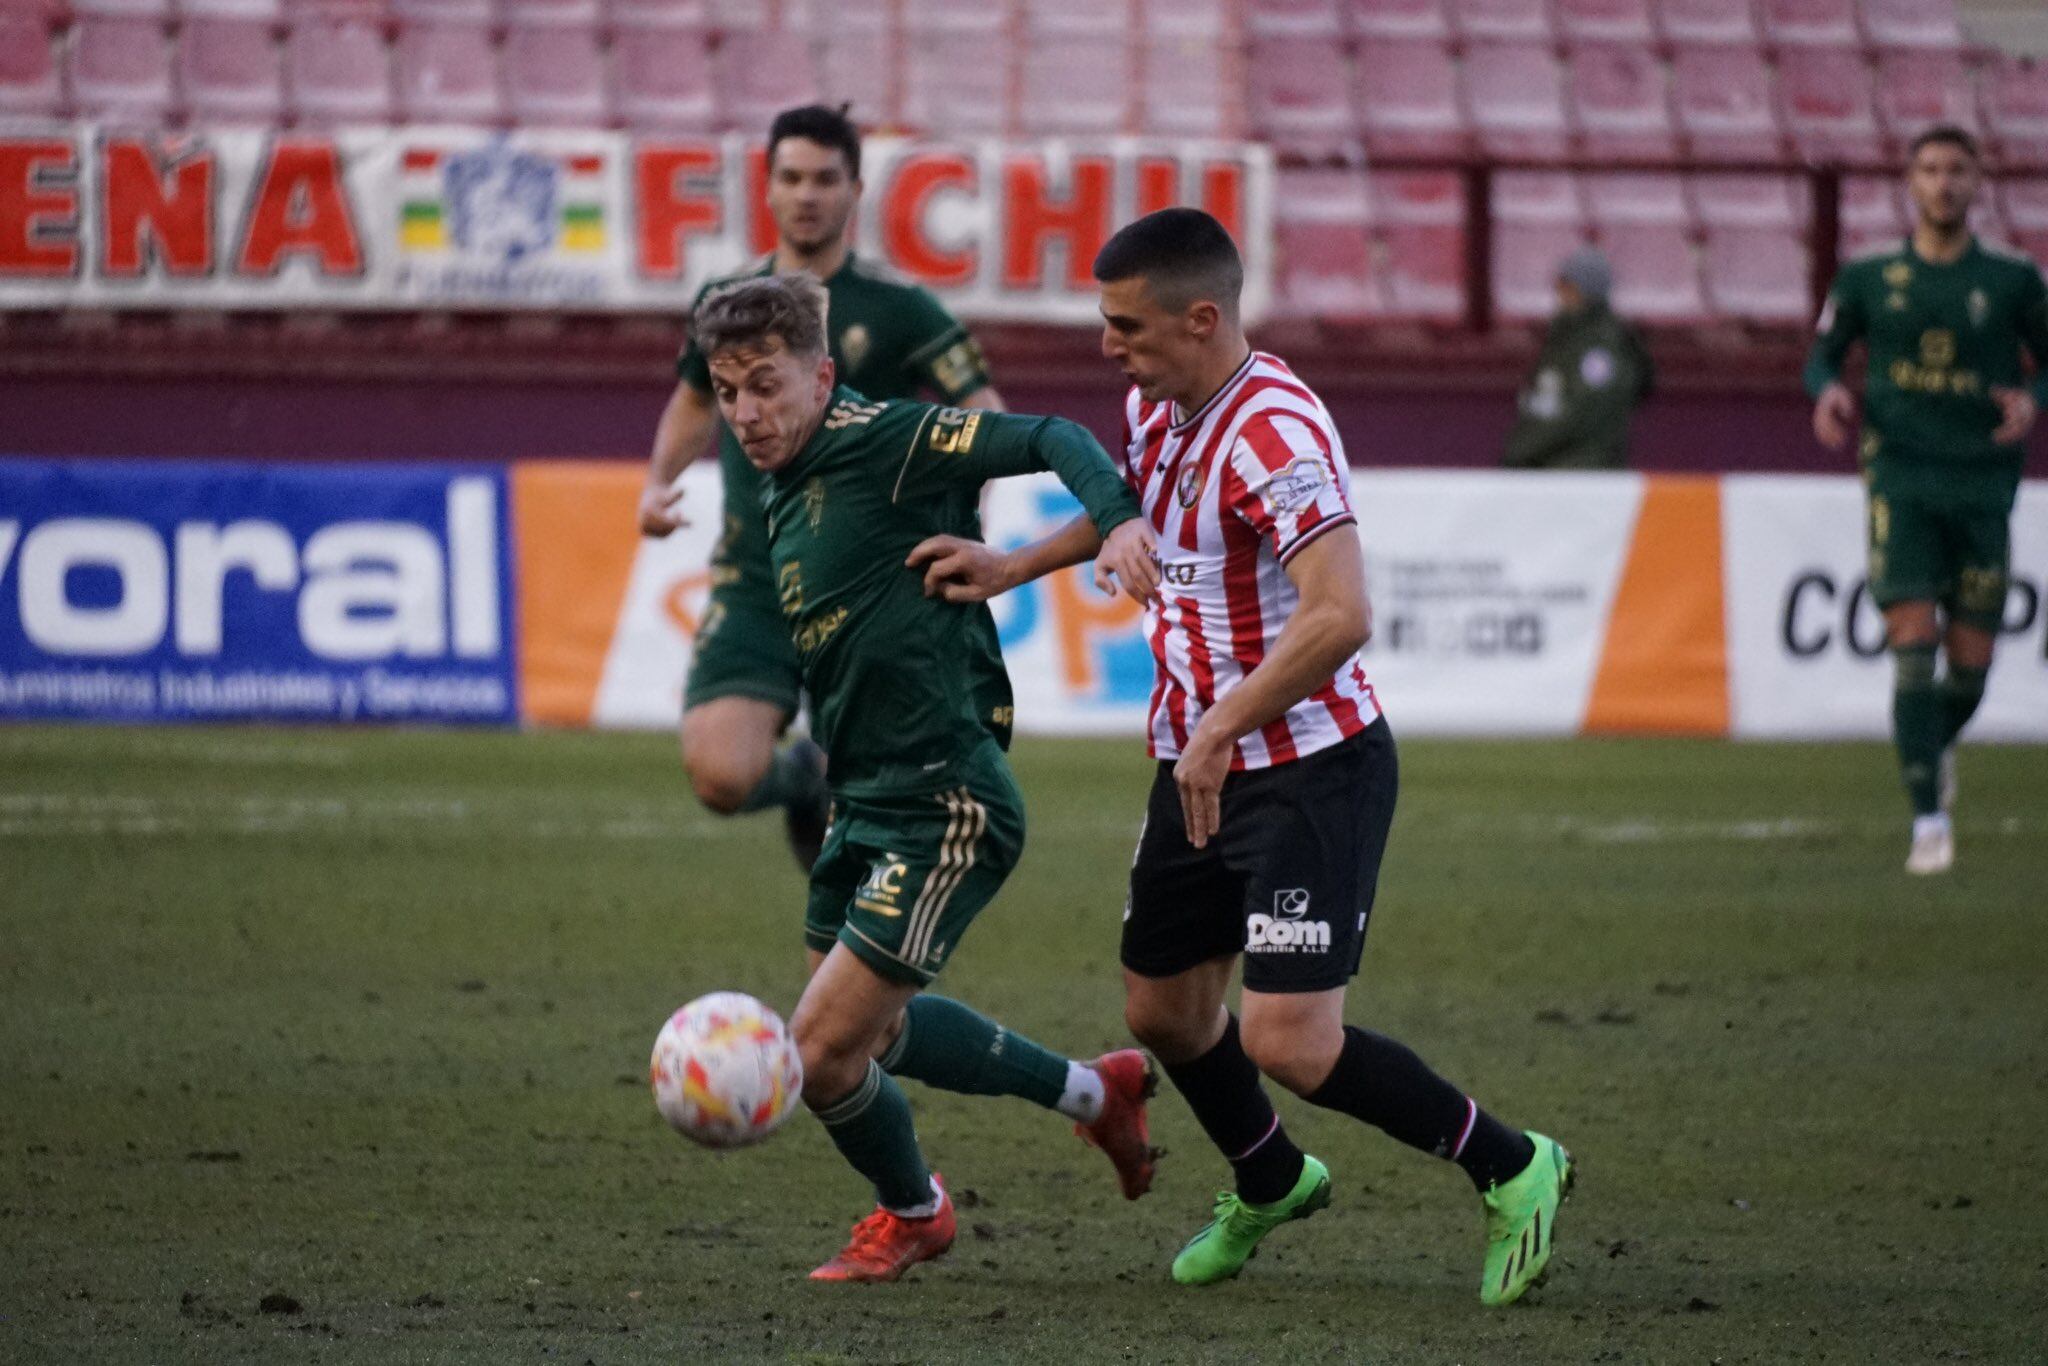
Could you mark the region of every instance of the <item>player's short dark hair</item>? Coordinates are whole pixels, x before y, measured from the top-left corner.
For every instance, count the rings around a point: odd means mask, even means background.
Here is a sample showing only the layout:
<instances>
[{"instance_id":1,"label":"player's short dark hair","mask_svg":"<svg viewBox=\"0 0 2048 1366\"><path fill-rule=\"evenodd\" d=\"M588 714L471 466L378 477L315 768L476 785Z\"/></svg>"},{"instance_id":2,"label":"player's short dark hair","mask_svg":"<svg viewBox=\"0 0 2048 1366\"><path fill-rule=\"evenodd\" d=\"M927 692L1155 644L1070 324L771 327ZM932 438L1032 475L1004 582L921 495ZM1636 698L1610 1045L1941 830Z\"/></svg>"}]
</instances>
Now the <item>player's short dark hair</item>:
<instances>
[{"instance_id":1,"label":"player's short dark hair","mask_svg":"<svg viewBox=\"0 0 2048 1366\"><path fill-rule=\"evenodd\" d=\"M1200 209L1177 207L1155 211L1122 227L1102 246L1093 263L1094 279L1105 284L1141 277L1154 300L1175 313L1199 301L1213 301L1228 320L1236 320L1244 278L1243 261L1229 233L1217 219Z\"/></svg>"},{"instance_id":2,"label":"player's short dark hair","mask_svg":"<svg viewBox=\"0 0 2048 1366\"><path fill-rule=\"evenodd\" d=\"M709 360L726 351L770 350L777 339L795 355L814 359L827 354L826 328L828 296L821 282L805 272L791 272L744 280L712 291L699 306L692 324L697 350Z\"/></svg>"},{"instance_id":3,"label":"player's short dark hair","mask_svg":"<svg viewBox=\"0 0 2048 1366\"><path fill-rule=\"evenodd\" d=\"M1978 140L1970 133L1961 127L1951 124L1942 124L1927 128L1914 137L1909 146L1908 157L1909 164L1926 147L1932 145L1950 145L1960 150L1972 160L1981 162L1982 156Z\"/></svg>"},{"instance_id":4,"label":"player's short dark hair","mask_svg":"<svg viewBox=\"0 0 2048 1366\"><path fill-rule=\"evenodd\" d=\"M861 168L861 139L858 129L849 117L849 104L833 108L820 105L806 105L785 110L777 114L770 127L767 146L767 159L772 168L777 145L787 138L801 138L840 152L844 158L851 179L859 180Z\"/></svg>"}]
</instances>

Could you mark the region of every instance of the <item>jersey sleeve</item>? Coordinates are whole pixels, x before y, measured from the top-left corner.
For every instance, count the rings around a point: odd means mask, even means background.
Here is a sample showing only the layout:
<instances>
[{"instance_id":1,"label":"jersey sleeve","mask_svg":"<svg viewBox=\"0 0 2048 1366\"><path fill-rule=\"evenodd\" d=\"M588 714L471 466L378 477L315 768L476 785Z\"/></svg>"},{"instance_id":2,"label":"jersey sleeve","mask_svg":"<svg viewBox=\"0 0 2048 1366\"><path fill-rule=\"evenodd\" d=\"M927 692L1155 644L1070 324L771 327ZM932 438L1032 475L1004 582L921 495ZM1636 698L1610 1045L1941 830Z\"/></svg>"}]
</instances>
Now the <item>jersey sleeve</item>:
<instances>
[{"instance_id":1,"label":"jersey sleeve","mask_svg":"<svg viewBox=\"0 0 2048 1366\"><path fill-rule=\"evenodd\" d=\"M958 403L991 384L985 358L977 341L931 292L919 287L907 293L904 303L905 366L913 387L925 389L949 403Z\"/></svg>"},{"instance_id":2,"label":"jersey sleeve","mask_svg":"<svg viewBox=\"0 0 2048 1366\"><path fill-rule=\"evenodd\" d=\"M923 410L901 460L892 497L899 502L948 491L978 488L989 480L1051 470L1082 504L1101 535L1139 514L1136 501L1107 453L1086 429L1068 419L928 405L901 405Z\"/></svg>"},{"instance_id":3,"label":"jersey sleeve","mask_svg":"<svg viewBox=\"0 0 2048 1366\"><path fill-rule=\"evenodd\" d=\"M698 311L712 287L708 285L698 293L692 304L684 345L677 357L675 367L678 380L704 396L712 393L712 385L707 362L697 345L694 326Z\"/></svg>"},{"instance_id":4,"label":"jersey sleeve","mask_svg":"<svg viewBox=\"0 0 2048 1366\"><path fill-rule=\"evenodd\" d=\"M1804 381L1809 397L1817 399L1823 390L1840 379L1843 364L1850 346L1864 334L1866 321L1854 273L1845 270L1837 274L1816 324L1816 335L1805 364Z\"/></svg>"},{"instance_id":5,"label":"jersey sleeve","mask_svg":"<svg viewBox=\"0 0 2048 1366\"><path fill-rule=\"evenodd\" d=\"M2048 287L2039 268L2029 267L2022 288L2019 337L2034 366L2034 374L2031 388L2038 408L2048 410Z\"/></svg>"},{"instance_id":6,"label":"jersey sleeve","mask_svg":"<svg viewBox=\"0 0 2048 1366\"><path fill-rule=\"evenodd\" d=\"M1349 498L1347 471L1340 466L1327 440L1314 426L1297 416L1285 412L1263 414L1247 422L1229 451L1224 495L1233 513L1269 542L1282 566L1302 548L1337 527L1356 524Z\"/></svg>"}]
</instances>

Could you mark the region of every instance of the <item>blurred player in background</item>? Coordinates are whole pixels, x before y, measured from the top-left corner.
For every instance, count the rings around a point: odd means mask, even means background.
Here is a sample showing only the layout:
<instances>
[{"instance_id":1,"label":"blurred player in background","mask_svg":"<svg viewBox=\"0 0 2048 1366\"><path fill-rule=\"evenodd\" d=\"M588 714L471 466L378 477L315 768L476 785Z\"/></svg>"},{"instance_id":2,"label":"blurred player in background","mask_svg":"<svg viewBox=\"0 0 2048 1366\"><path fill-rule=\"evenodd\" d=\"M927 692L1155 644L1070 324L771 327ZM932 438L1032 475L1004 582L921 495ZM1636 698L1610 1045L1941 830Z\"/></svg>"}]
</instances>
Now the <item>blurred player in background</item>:
<instances>
[{"instance_id":1,"label":"blurred player in background","mask_svg":"<svg viewBox=\"0 0 2048 1366\"><path fill-rule=\"evenodd\" d=\"M1917 220L1908 240L1844 265L1829 293L1806 369L1816 437L1829 448L1845 446L1857 419L1856 398L1840 378L1849 347L1861 339L1868 352L1860 456L1868 494L1869 576L1895 661L1893 735L1913 817L1908 873L1942 873L1953 865L1954 744L1982 699L2009 586L2009 522L2024 464L2024 443L2048 392L2048 289L2033 262L1986 247L1970 231L1967 218L1982 181L1979 149L1969 133L1946 125L1925 131L1912 144L1906 177ZM2037 368L2029 389L2022 350Z\"/></svg>"},{"instance_id":2,"label":"blurred player in background","mask_svg":"<svg viewBox=\"0 0 2048 1366\"><path fill-rule=\"evenodd\" d=\"M1171 1264L1176 1282L1202 1285L1236 1276L1267 1232L1329 1204L1331 1173L1292 1143L1261 1084L1261 1072L1313 1104L1363 1120L1412 1147L1459 1164L1482 1195L1488 1238L1480 1291L1485 1304L1512 1302L1541 1276L1552 1254L1556 1213L1573 1178L1569 1155L1552 1139L1506 1127L1399 1042L1344 1023L1345 988L1356 973L1396 800L1396 746L1356 654L1370 633L1370 611L1342 444L1324 404L1276 357L1250 350L1238 319L1244 267L1226 230L1210 215L1185 207L1153 213L1121 229L1096 256L1106 352L1127 378L1125 474L1160 541L1160 591L1147 602L1146 632L1157 663L1148 730L1157 771L1131 876L1121 939L1129 1027L1157 1057L1235 1173L1236 1184ZM1005 557L950 536L919 547L928 591L970 602L1095 556L1101 540L1086 519ZM1225 998L1242 957L1242 1025Z\"/></svg>"},{"instance_id":3,"label":"blurred player in background","mask_svg":"<svg viewBox=\"0 0 2048 1366\"><path fill-rule=\"evenodd\" d=\"M1555 283L1558 305L1532 372L1517 401L1518 417L1506 444L1504 462L1509 468L1618 469L1627 466L1632 415L1654 386L1654 367L1638 330L1617 315L1611 306L1612 268L1605 255L1593 247L1581 247L1560 262Z\"/></svg>"},{"instance_id":4,"label":"blurred player in background","mask_svg":"<svg viewBox=\"0 0 2048 1366\"><path fill-rule=\"evenodd\" d=\"M800 706L798 665L769 574L758 474L729 445L721 449L723 529L711 562L712 592L695 644L681 722L682 757L700 802L719 815L782 808L798 862L808 870L822 842L829 802L819 746L802 739L779 751L776 743ZM977 343L926 289L895 279L854 255L849 242L861 190L860 136L844 111L808 105L779 113L769 129L767 202L778 232L776 250L743 272L708 284L696 300L732 280L802 269L823 281L830 300L830 350L841 381L872 399L908 398L924 392L965 407L1001 411ZM660 420L638 513L641 534L663 538L685 523L677 477L709 445L716 415L705 357L691 344L677 360L679 382ZM999 660L993 620L984 613L967 647Z\"/></svg>"},{"instance_id":5,"label":"blurred player in background","mask_svg":"<svg viewBox=\"0 0 2048 1366\"><path fill-rule=\"evenodd\" d=\"M1084 1138L1110 1155L1128 1199L1144 1193L1153 1177L1143 1104L1154 1082L1143 1054L1124 1049L1087 1064L1071 1061L947 998L925 994L974 918L995 896L1022 852L1025 809L1004 755L1011 728L1010 686L1000 656L980 649L987 609L928 598L905 557L933 534L979 536L979 490L990 479L1051 469L1082 504L1108 564L1144 592L1152 542L1129 492L1096 440L1070 421L869 399L836 381L826 342L826 291L805 273L735 283L703 300L693 326L726 428L721 447L765 479L762 537L786 630L829 762L835 816L812 871L804 932L812 976L790 1022L804 1065L804 1097L845 1159L874 1185L878 1205L813 1280L887 1281L951 1246L956 1220L943 1186L926 1165L897 1076L960 1093L1016 1095L1072 1118Z\"/></svg>"}]
</instances>

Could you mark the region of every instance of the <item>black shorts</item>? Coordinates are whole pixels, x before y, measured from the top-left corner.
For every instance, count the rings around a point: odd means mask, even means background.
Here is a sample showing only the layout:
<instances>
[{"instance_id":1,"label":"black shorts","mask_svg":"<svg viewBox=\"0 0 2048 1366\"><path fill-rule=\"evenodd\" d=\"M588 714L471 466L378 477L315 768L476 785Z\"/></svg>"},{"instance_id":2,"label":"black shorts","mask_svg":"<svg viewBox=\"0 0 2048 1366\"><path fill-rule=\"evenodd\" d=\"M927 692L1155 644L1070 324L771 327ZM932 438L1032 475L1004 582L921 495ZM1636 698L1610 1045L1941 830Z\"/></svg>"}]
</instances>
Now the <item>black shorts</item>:
<instances>
[{"instance_id":1,"label":"black shorts","mask_svg":"<svg viewBox=\"0 0 2048 1366\"><path fill-rule=\"evenodd\" d=\"M1221 956L1244 954L1243 986L1273 993L1320 991L1344 985L1356 974L1399 784L1395 746L1384 718L1357 735L1303 759L1228 775L1221 792L1219 833L1200 851L1189 844L1171 762L1160 763L1132 871L1120 953L1125 968L1144 977L1169 977Z\"/></svg>"}]
</instances>

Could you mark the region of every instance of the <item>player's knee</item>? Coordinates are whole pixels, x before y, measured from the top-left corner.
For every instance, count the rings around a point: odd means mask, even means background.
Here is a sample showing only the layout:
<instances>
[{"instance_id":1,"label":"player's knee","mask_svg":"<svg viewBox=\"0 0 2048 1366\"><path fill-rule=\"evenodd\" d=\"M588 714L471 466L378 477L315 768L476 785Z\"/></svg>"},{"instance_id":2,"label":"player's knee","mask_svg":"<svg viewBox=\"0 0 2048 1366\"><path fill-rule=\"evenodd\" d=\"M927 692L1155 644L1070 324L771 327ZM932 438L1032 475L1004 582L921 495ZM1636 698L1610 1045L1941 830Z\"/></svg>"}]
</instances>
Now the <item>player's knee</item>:
<instances>
[{"instance_id":1,"label":"player's knee","mask_svg":"<svg viewBox=\"0 0 2048 1366\"><path fill-rule=\"evenodd\" d=\"M1278 1025L1247 1018L1242 1027L1242 1040L1246 1053L1263 1075L1296 1095L1306 1096L1318 1090L1326 1080L1343 1043L1340 1029L1333 1039L1325 1036L1326 1031L1308 1026Z\"/></svg>"},{"instance_id":2,"label":"player's knee","mask_svg":"<svg viewBox=\"0 0 2048 1366\"><path fill-rule=\"evenodd\" d=\"M691 763L686 752L685 759L693 792L702 805L718 815L730 815L741 811L753 786L730 767L705 762Z\"/></svg>"},{"instance_id":3,"label":"player's knee","mask_svg":"<svg viewBox=\"0 0 2048 1366\"><path fill-rule=\"evenodd\" d=\"M1191 1018L1188 1012L1170 1008L1169 1004L1152 997L1134 994L1127 997L1125 1007L1126 1025L1133 1037L1162 1061L1177 1063L1199 1057L1210 1041L1202 1037L1208 1030L1208 1021L1198 1017Z\"/></svg>"},{"instance_id":4,"label":"player's knee","mask_svg":"<svg viewBox=\"0 0 2048 1366\"><path fill-rule=\"evenodd\" d=\"M791 1021L791 1033L804 1069L803 1098L807 1105L815 1107L832 1103L847 1095L861 1084L870 1062L870 1051L865 1047L849 1043L841 1032L827 1028L818 1018L800 1015Z\"/></svg>"}]
</instances>

